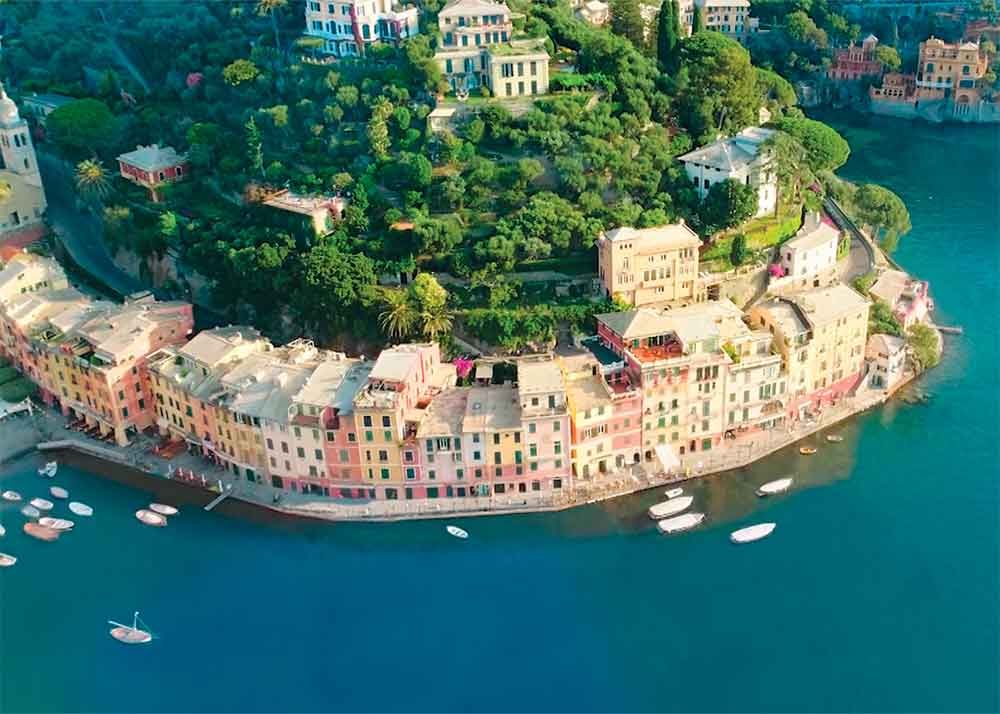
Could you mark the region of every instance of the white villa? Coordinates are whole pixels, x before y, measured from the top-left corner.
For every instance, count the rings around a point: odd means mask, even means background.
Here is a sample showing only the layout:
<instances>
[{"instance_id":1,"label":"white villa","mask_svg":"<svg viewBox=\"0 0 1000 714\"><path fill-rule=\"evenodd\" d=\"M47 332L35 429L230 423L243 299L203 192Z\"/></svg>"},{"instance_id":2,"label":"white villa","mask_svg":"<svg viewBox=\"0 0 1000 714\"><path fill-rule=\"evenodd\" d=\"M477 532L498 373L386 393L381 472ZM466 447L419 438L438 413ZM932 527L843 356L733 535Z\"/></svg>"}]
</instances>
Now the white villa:
<instances>
[{"instance_id":1,"label":"white villa","mask_svg":"<svg viewBox=\"0 0 1000 714\"><path fill-rule=\"evenodd\" d=\"M744 130L735 136L722 139L681 156L679 160L684 164L687 175L695 184L700 198L704 199L713 184L730 179L755 187L758 191L758 217L774 213L777 205L777 177L768 165L768 157L760 146L775 134L773 130L755 127Z\"/></svg>"}]
</instances>

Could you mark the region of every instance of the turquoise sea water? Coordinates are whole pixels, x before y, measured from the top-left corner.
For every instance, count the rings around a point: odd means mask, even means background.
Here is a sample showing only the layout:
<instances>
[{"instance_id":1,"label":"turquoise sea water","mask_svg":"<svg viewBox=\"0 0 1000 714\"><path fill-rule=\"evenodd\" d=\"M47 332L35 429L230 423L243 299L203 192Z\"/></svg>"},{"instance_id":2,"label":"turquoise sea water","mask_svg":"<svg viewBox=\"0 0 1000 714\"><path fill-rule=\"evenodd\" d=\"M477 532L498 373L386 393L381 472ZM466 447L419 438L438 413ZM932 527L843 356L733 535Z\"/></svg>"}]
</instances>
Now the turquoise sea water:
<instances>
[{"instance_id":1,"label":"turquoise sea water","mask_svg":"<svg viewBox=\"0 0 1000 714\"><path fill-rule=\"evenodd\" d=\"M935 127L861 118L842 129L855 149L844 176L887 183L907 201L915 224L896 257L931 282L941 323L963 325L966 335L949 341L947 361L919 385L934 396L924 407L894 403L847 423L842 444L825 446L811 459L787 452L743 471L688 486L711 519L699 532L660 538L643 512L657 493L559 514L456 521L472 533L466 543L449 538L440 523L269 526L187 508L165 529L142 528L131 514L149 500L143 493L64 467L56 480L97 512L57 544L32 541L20 532L21 517L8 505L0 513L9 530L0 547L21 560L0 574L0 711L516 710L831 711L972 711L998 708L998 479L997 347L1000 132L995 128ZM126 619L137 608L160 639L131 649L108 638L105 619ZM33 474L38 460L26 460L0 472L0 487L42 496L48 485ZM748 547L731 546L729 531L760 519L779 522L773 537ZM797 473L796 490L763 503L751 495L755 485L789 472Z\"/></svg>"}]
</instances>

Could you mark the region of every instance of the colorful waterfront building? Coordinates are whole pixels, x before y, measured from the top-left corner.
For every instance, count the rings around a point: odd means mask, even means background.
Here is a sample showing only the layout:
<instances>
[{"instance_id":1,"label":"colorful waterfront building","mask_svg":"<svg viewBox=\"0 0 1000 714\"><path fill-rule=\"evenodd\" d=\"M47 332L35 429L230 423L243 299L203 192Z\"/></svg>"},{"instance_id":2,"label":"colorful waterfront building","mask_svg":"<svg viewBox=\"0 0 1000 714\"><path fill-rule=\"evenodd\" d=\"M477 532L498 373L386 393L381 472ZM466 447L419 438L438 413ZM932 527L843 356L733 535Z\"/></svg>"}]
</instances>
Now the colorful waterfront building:
<instances>
[{"instance_id":1,"label":"colorful waterfront building","mask_svg":"<svg viewBox=\"0 0 1000 714\"><path fill-rule=\"evenodd\" d=\"M688 176L694 184L699 197L705 200L712 185L728 179L754 187L758 194L758 208L755 216L764 216L775 212L777 204L777 177L771 166L769 153L763 146L774 134L774 130L757 127L751 127L732 137L722 139L678 157Z\"/></svg>"},{"instance_id":2,"label":"colorful waterfront building","mask_svg":"<svg viewBox=\"0 0 1000 714\"><path fill-rule=\"evenodd\" d=\"M271 350L272 346L255 328L244 326L230 326L203 331L183 345L171 346L154 353L147 361L157 417L156 423L161 435L188 442L190 449L210 458L216 458L218 426L216 420L217 408L213 401L223 393L221 378L235 365L250 355Z\"/></svg>"},{"instance_id":3,"label":"colorful waterfront building","mask_svg":"<svg viewBox=\"0 0 1000 714\"><path fill-rule=\"evenodd\" d=\"M827 72L827 78L836 81L855 81L868 77L876 77L882 74L884 67L882 63L876 56L876 50L879 42L876 36L870 34L862 40L859 46L852 41L848 47L835 49L832 63Z\"/></svg>"},{"instance_id":4,"label":"colorful waterfront building","mask_svg":"<svg viewBox=\"0 0 1000 714\"><path fill-rule=\"evenodd\" d=\"M415 5L396 2L392 0L339 0L335 2L314 0L306 0L305 5L306 35L323 39L322 52L339 57L363 56L368 48L377 43L397 43L419 33L419 10Z\"/></svg>"},{"instance_id":5,"label":"colorful waterfront building","mask_svg":"<svg viewBox=\"0 0 1000 714\"><path fill-rule=\"evenodd\" d=\"M570 442L569 416L566 398L566 387L561 366L551 357L547 355L520 359L517 364L518 394L523 435L527 446L526 453L527 468L523 474L515 471L515 476L525 476L524 480L516 478L518 491L523 492L528 488L524 481L530 479L532 490L552 488L557 481L561 483L567 480L571 471L571 463L568 454Z\"/></svg>"},{"instance_id":6,"label":"colorful waterfront building","mask_svg":"<svg viewBox=\"0 0 1000 714\"><path fill-rule=\"evenodd\" d=\"M507 97L546 94L549 86L549 56L543 40L536 38L514 38L513 16L506 3L489 0L452 0L438 13L438 22L441 38L435 57L449 86L455 92L470 92L485 86L495 97Z\"/></svg>"},{"instance_id":7,"label":"colorful waterfront building","mask_svg":"<svg viewBox=\"0 0 1000 714\"><path fill-rule=\"evenodd\" d=\"M870 384L872 388L890 391L899 384L905 375L907 356L907 348L905 340L896 336L884 334L874 334L867 340L866 355L870 365Z\"/></svg>"},{"instance_id":8,"label":"colorful waterfront building","mask_svg":"<svg viewBox=\"0 0 1000 714\"><path fill-rule=\"evenodd\" d=\"M934 306L929 294L929 283L912 277L903 271L891 269L886 269L879 274L869 290L871 297L884 301L888 305L904 330L908 330L917 324L926 320L929 312Z\"/></svg>"},{"instance_id":9,"label":"colorful waterfront building","mask_svg":"<svg viewBox=\"0 0 1000 714\"><path fill-rule=\"evenodd\" d=\"M701 239L682 221L678 223L642 229L619 227L602 234L597 241L599 275L606 295L637 307L656 304L685 303L703 300L705 296L705 287L698 270Z\"/></svg>"},{"instance_id":10,"label":"colorful waterfront building","mask_svg":"<svg viewBox=\"0 0 1000 714\"><path fill-rule=\"evenodd\" d=\"M852 391L858 384L863 372L870 302L848 286L839 284L828 288L816 289L787 297L779 297L758 304L750 310L750 322L757 329L769 331L773 336L774 346L781 355L787 378L788 398L786 408L790 418L802 418L808 414L815 414L826 404L834 403Z\"/></svg>"},{"instance_id":11,"label":"colorful waterfront building","mask_svg":"<svg viewBox=\"0 0 1000 714\"><path fill-rule=\"evenodd\" d=\"M155 144L147 146L139 146L133 151L121 154L117 158L120 176L148 190L151 200L157 203L160 199L160 189L166 184L184 180L190 172L190 164L186 155L179 154L176 150L168 146L164 147Z\"/></svg>"}]
</instances>

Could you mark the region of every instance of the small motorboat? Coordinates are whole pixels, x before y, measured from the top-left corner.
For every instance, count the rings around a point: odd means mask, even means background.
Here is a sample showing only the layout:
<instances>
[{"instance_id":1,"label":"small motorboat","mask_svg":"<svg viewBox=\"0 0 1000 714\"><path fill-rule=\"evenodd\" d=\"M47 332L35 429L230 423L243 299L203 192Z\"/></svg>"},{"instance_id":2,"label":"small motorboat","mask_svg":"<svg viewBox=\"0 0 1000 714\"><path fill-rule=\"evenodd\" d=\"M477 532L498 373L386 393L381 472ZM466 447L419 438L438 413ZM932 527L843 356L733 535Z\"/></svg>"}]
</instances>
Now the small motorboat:
<instances>
[{"instance_id":1,"label":"small motorboat","mask_svg":"<svg viewBox=\"0 0 1000 714\"><path fill-rule=\"evenodd\" d=\"M0 567L8 567L13 566L17 562L17 558L8 554L4 553L0 553Z\"/></svg>"},{"instance_id":2,"label":"small motorboat","mask_svg":"<svg viewBox=\"0 0 1000 714\"><path fill-rule=\"evenodd\" d=\"M37 539L48 542L55 541L60 536L60 531L55 530L41 525L37 523L25 523L23 529L25 533Z\"/></svg>"},{"instance_id":3,"label":"small motorboat","mask_svg":"<svg viewBox=\"0 0 1000 714\"><path fill-rule=\"evenodd\" d=\"M55 498L60 499L64 499L68 498L69 494L67 490L63 488L56 486L50 487L50 494Z\"/></svg>"},{"instance_id":4,"label":"small motorboat","mask_svg":"<svg viewBox=\"0 0 1000 714\"><path fill-rule=\"evenodd\" d=\"M799 453L802 455L812 455L817 453L817 448L810 446L804 446L799 448Z\"/></svg>"},{"instance_id":5,"label":"small motorboat","mask_svg":"<svg viewBox=\"0 0 1000 714\"><path fill-rule=\"evenodd\" d=\"M2 537L5 535L6 531L4 526L0 525L0 537Z\"/></svg>"},{"instance_id":6,"label":"small motorboat","mask_svg":"<svg viewBox=\"0 0 1000 714\"><path fill-rule=\"evenodd\" d=\"M690 496L680 496L651 506L648 510L648 514L650 518L658 521L680 513L692 505L694 499Z\"/></svg>"},{"instance_id":7,"label":"small motorboat","mask_svg":"<svg viewBox=\"0 0 1000 714\"><path fill-rule=\"evenodd\" d=\"M446 531L451 535L457 538L462 539L467 539L469 536L468 532L461 528L457 526L451 525L446 526Z\"/></svg>"},{"instance_id":8,"label":"small motorboat","mask_svg":"<svg viewBox=\"0 0 1000 714\"><path fill-rule=\"evenodd\" d=\"M93 510L91 507L81 502L74 502L69 502L68 507L71 512L76 515L86 517L92 516Z\"/></svg>"},{"instance_id":9,"label":"small motorboat","mask_svg":"<svg viewBox=\"0 0 1000 714\"><path fill-rule=\"evenodd\" d=\"M136 518L144 524L152 526L163 527L167 526L167 518L162 515L146 509L141 509L135 512Z\"/></svg>"},{"instance_id":10,"label":"small motorboat","mask_svg":"<svg viewBox=\"0 0 1000 714\"><path fill-rule=\"evenodd\" d=\"M825 437L825 440L829 443L839 443L843 441L843 436L836 434L830 434Z\"/></svg>"},{"instance_id":11,"label":"small motorboat","mask_svg":"<svg viewBox=\"0 0 1000 714\"><path fill-rule=\"evenodd\" d=\"M38 475L46 478L52 478L57 474L58 464L55 460L47 463L43 466L38 468Z\"/></svg>"},{"instance_id":12,"label":"small motorboat","mask_svg":"<svg viewBox=\"0 0 1000 714\"><path fill-rule=\"evenodd\" d=\"M776 526L776 523L761 523L738 530L731 533L730 540L735 544L749 543L766 537L772 533Z\"/></svg>"},{"instance_id":13,"label":"small motorboat","mask_svg":"<svg viewBox=\"0 0 1000 714\"><path fill-rule=\"evenodd\" d=\"M8 490L3 492L0 496L4 500L10 502L16 502L20 501L22 497L18 492L12 490Z\"/></svg>"},{"instance_id":14,"label":"small motorboat","mask_svg":"<svg viewBox=\"0 0 1000 714\"><path fill-rule=\"evenodd\" d=\"M158 503L149 503L149 509L158 514L165 516L172 516L178 514L178 509L169 505Z\"/></svg>"},{"instance_id":15,"label":"small motorboat","mask_svg":"<svg viewBox=\"0 0 1000 714\"><path fill-rule=\"evenodd\" d=\"M657 523L658 530L663 534L672 534L688 530L702 523L705 517L704 513L687 513L675 517L662 520Z\"/></svg>"},{"instance_id":16,"label":"small motorboat","mask_svg":"<svg viewBox=\"0 0 1000 714\"><path fill-rule=\"evenodd\" d=\"M33 506L29 505L25 505L21 510L21 512L25 517L34 519L40 517L41 513L38 509Z\"/></svg>"},{"instance_id":17,"label":"small motorboat","mask_svg":"<svg viewBox=\"0 0 1000 714\"><path fill-rule=\"evenodd\" d=\"M147 630L138 628L139 623L146 627L138 617L139 613L135 612L132 626L108 620L108 624L115 625L109 632L112 637L121 642L127 644L141 644L150 642L153 638L152 634Z\"/></svg>"},{"instance_id":18,"label":"small motorboat","mask_svg":"<svg viewBox=\"0 0 1000 714\"><path fill-rule=\"evenodd\" d=\"M50 501L40 498L34 498L28 503L35 508L41 511L48 511L52 509L54 504Z\"/></svg>"},{"instance_id":19,"label":"small motorboat","mask_svg":"<svg viewBox=\"0 0 1000 714\"><path fill-rule=\"evenodd\" d=\"M41 517L38 521L39 525L58 531L64 531L72 529L74 525L73 521L66 519L47 517Z\"/></svg>"},{"instance_id":20,"label":"small motorboat","mask_svg":"<svg viewBox=\"0 0 1000 714\"><path fill-rule=\"evenodd\" d=\"M757 489L756 494L761 497L779 494L787 490L792 484L794 480L790 477L780 479L765 483Z\"/></svg>"},{"instance_id":21,"label":"small motorboat","mask_svg":"<svg viewBox=\"0 0 1000 714\"><path fill-rule=\"evenodd\" d=\"M672 499L683 495L683 488L674 488L666 491L665 494L668 499Z\"/></svg>"}]
</instances>

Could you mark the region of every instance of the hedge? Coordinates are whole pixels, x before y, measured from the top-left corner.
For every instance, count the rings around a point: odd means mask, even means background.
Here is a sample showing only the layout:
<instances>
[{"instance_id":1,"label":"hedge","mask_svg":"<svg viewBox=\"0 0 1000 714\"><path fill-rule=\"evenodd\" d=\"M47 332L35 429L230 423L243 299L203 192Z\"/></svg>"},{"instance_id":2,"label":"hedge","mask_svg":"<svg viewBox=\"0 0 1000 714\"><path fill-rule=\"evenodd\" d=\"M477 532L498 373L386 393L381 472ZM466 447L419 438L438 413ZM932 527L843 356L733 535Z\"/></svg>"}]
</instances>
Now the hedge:
<instances>
[{"instance_id":1,"label":"hedge","mask_svg":"<svg viewBox=\"0 0 1000 714\"><path fill-rule=\"evenodd\" d=\"M0 385L8 383L20 377L20 373L15 368L8 366L0 367Z\"/></svg>"},{"instance_id":2,"label":"hedge","mask_svg":"<svg viewBox=\"0 0 1000 714\"><path fill-rule=\"evenodd\" d=\"M19 378L17 380L0 385L0 399L9 403L14 403L19 402L26 398L34 395L37 391L37 385L25 378Z\"/></svg>"}]
</instances>

